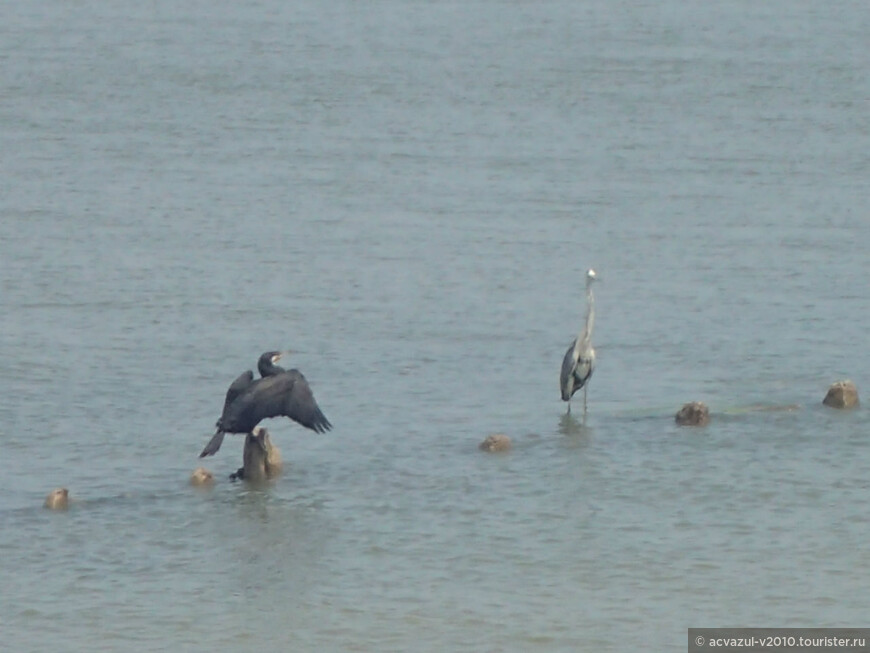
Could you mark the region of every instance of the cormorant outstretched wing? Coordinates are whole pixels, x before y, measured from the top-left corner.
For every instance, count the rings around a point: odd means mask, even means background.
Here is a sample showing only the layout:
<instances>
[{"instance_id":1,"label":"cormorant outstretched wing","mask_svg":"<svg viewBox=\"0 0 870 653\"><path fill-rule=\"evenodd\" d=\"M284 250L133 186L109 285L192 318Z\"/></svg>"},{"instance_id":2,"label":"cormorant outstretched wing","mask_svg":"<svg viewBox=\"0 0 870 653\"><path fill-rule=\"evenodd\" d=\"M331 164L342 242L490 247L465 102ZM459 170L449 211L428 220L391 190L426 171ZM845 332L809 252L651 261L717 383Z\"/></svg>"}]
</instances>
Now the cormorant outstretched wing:
<instances>
[{"instance_id":1,"label":"cormorant outstretched wing","mask_svg":"<svg viewBox=\"0 0 870 653\"><path fill-rule=\"evenodd\" d=\"M221 417L216 424L217 430L214 435L200 454L200 458L216 453L221 447L224 437L225 431L221 429L222 423L228 412L228 410L232 403L254 383L254 377L253 372L249 370L241 374L230 386L227 391Z\"/></svg>"},{"instance_id":2,"label":"cormorant outstretched wing","mask_svg":"<svg viewBox=\"0 0 870 653\"><path fill-rule=\"evenodd\" d=\"M221 418L227 413L228 408L237 397L253 383L253 372L249 370L241 374L230 386L227 392Z\"/></svg>"}]
</instances>

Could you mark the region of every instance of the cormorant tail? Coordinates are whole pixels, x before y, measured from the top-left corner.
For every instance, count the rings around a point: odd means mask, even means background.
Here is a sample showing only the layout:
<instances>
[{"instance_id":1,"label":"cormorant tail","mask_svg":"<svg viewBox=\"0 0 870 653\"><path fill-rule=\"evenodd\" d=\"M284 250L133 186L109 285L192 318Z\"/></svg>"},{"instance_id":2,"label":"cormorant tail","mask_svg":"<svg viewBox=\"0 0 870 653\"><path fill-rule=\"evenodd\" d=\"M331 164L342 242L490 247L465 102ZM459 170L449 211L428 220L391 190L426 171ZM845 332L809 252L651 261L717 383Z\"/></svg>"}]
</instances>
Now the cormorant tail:
<instances>
[{"instance_id":1,"label":"cormorant tail","mask_svg":"<svg viewBox=\"0 0 870 653\"><path fill-rule=\"evenodd\" d=\"M199 457L202 458L210 455L214 455L220 448L224 438L225 432L218 429L214 435L202 451Z\"/></svg>"}]
</instances>

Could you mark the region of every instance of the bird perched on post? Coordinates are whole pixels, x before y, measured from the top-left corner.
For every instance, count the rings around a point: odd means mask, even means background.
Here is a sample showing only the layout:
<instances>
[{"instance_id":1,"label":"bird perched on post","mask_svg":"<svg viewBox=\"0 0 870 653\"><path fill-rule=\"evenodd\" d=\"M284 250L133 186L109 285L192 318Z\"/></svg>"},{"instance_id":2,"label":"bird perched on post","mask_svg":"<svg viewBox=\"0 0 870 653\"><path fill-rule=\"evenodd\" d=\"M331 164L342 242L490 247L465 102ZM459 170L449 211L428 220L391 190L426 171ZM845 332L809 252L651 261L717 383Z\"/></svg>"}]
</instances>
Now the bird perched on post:
<instances>
[{"instance_id":1,"label":"bird perched on post","mask_svg":"<svg viewBox=\"0 0 870 653\"><path fill-rule=\"evenodd\" d=\"M595 271L590 268L586 274L587 315L583 329L565 353L562 364L560 379L561 399L569 403L567 413L571 413L571 396L583 387L584 393L584 419L587 411L587 386L594 370L595 352L591 343L591 339L594 322L594 298L592 290L592 284L597 278Z\"/></svg>"},{"instance_id":2,"label":"bird perched on post","mask_svg":"<svg viewBox=\"0 0 870 653\"><path fill-rule=\"evenodd\" d=\"M231 385L227 392L222 414L216 425L217 430L199 457L211 456L221 448L225 433L251 433L263 419L280 416L288 417L305 427L320 433L331 429L331 424L320 409L304 376L296 369L286 370L274 364L287 352L270 351L263 354L258 361L258 369L262 378L253 380L253 372L248 371L239 376Z\"/></svg>"}]
</instances>

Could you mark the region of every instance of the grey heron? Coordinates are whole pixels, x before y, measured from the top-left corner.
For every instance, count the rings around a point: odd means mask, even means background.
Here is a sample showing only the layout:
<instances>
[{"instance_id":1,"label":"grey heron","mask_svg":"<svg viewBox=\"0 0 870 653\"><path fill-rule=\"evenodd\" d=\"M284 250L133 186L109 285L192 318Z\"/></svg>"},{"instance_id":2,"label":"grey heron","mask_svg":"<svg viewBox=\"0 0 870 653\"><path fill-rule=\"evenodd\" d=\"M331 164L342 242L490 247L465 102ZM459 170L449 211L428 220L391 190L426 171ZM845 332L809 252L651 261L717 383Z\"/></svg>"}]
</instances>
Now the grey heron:
<instances>
[{"instance_id":1,"label":"grey heron","mask_svg":"<svg viewBox=\"0 0 870 653\"><path fill-rule=\"evenodd\" d=\"M595 271L590 268L586 274L586 287L587 309L586 319L583 329L565 353L562 364L560 378L561 399L568 402L568 414L571 410L571 396L583 387L584 393L584 419L587 411L587 389L589 380L594 370L595 356L595 351L591 343L591 339L594 322L594 298L592 290L592 284L597 278Z\"/></svg>"}]
</instances>

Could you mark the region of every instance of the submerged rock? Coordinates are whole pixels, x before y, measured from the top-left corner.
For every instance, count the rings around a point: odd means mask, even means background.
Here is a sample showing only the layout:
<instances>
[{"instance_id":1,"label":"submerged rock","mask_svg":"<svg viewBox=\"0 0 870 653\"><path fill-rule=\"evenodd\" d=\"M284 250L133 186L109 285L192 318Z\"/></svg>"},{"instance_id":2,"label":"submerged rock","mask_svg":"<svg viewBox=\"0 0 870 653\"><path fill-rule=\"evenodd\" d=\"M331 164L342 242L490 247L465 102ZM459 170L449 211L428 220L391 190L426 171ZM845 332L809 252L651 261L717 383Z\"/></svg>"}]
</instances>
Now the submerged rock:
<instances>
[{"instance_id":1,"label":"submerged rock","mask_svg":"<svg viewBox=\"0 0 870 653\"><path fill-rule=\"evenodd\" d=\"M49 493L46 498L44 503L44 507L51 510L66 510L69 506L69 492L67 488L58 488Z\"/></svg>"},{"instance_id":2,"label":"submerged rock","mask_svg":"<svg viewBox=\"0 0 870 653\"><path fill-rule=\"evenodd\" d=\"M733 412L784 412L800 410L801 406L798 404L773 405L755 404L741 409L737 409Z\"/></svg>"},{"instance_id":3,"label":"submerged rock","mask_svg":"<svg viewBox=\"0 0 870 653\"><path fill-rule=\"evenodd\" d=\"M199 467L195 469L191 475L190 480L191 485L198 486L205 486L213 484L214 480L213 474L209 471L202 467Z\"/></svg>"},{"instance_id":4,"label":"submerged rock","mask_svg":"<svg viewBox=\"0 0 870 653\"><path fill-rule=\"evenodd\" d=\"M857 390L854 383L850 380L844 380L833 383L828 390L826 395L822 403L827 406L835 408L852 408L858 405L859 402Z\"/></svg>"},{"instance_id":5,"label":"submerged rock","mask_svg":"<svg viewBox=\"0 0 870 653\"><path fill-rule=\"evenodd\" d=\"M499 433L488 436L485 440L480 443L479 449L486 452L502 452L510 450L512 446L511 440L507 435Z\"/></svg>"},{"instance_id":6,"label":"submerged rock","mask_svg":"<svg viewBox=\"0 0 870 653\"><path fill-rule=\"evenodd\" d=\"M678 425L685 426L706 426L709 422L709 408L702 402L691 402L684 405L675 415L675 420Z\"/></svg>"},{"instance_id":7,"label":"submerged rock","mask_svg":"<svg viewBox=\"0 0 870 653\"><path fill-rule=\"evenodd\" d=\"M282 472L283 465L280 450L272 443L268 432L265 428L257 427L254 432L247 435L245 440L243 458L243 467L231 475L231 479L242 479L254 482L262 482L275 477Z\"/></svg>"}]
</instances>

